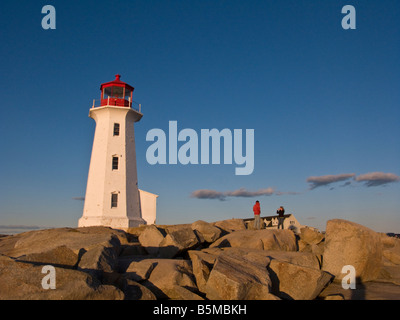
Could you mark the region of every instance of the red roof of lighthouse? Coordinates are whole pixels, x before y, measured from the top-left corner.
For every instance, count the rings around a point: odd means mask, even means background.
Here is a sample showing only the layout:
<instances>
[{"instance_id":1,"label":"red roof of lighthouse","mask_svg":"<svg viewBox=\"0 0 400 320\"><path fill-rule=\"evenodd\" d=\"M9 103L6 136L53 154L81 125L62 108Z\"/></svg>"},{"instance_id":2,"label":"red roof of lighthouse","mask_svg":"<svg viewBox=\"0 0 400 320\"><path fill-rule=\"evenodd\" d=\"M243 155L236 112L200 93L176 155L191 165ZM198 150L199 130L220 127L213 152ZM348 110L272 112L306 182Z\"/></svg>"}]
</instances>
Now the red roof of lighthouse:
<instances>
[{"instance_id":1,"label":"red roof of lighthouse","mask_svg":"<svg viewBox=\"0 0 400 320\"><path fill-rule=\"evenodd\" d=\"M133 100L132 102L134 88L131 86L120 80L120 76L121 75L117 74L115 80L101 84L100 88L101 94L101 99L100 106L108 106L106 105L112 106L131 107Z\"/></svg>"},{"instance_id":2,"label":"red roof of lighthouse","mask_svg":"<svg viewBox=\"0 0 400 320\"><path fill-rule=\"evenodd\" d=\"M134 89L135 88L120 80L120 78L121 76L118 74L114 76L116 77L114 81L112 81L101 84L100 89L101 90L104 88L102 87L116 86L125 87L131 89L133 91Z\"/></svg>"}]
</instances>

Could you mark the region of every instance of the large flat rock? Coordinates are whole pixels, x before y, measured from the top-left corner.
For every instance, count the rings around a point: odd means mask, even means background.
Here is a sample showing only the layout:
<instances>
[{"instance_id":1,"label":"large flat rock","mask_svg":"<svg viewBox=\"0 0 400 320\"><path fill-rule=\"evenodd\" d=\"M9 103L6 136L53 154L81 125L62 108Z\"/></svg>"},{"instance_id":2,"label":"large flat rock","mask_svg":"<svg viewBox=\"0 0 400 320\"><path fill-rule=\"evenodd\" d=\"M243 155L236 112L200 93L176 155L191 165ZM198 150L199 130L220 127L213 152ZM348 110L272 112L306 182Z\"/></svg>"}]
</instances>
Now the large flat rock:
<instances>
[{"instance_id":1,"label":"large flat rock","mask_svg":"<svg viewBox=\"0 0 400 320\"><path fill-rule=\"evenodd\" d=\"M84 228L58 228L32 231L18 234L13 236L4 238L0 242L0 253L13 257L18 257L30 254L46 252L61 246L64 246L72 250L77 254L83 249L87 251L100 244L106 246L112 246L118 248L123 243L128 243L126 236L124 232L105 227L86 227Z\"/></svg>"}]
</instances>

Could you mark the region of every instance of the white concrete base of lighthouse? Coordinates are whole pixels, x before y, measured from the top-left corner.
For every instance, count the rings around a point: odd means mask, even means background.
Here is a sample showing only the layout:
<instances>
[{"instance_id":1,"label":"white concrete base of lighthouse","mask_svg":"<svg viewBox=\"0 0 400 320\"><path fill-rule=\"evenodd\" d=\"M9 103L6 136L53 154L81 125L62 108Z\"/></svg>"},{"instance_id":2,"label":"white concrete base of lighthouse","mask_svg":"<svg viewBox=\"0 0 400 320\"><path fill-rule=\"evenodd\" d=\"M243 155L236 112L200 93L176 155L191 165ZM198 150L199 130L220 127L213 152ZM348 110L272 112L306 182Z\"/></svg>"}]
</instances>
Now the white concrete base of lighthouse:
<instances>
[{"instance_id":1,"label":"white concrete base of lighthouse","mask_svg":"<svg viewBox=\"0 0 400 320\"><path fill-rule=\"evenodd\" d=\"M110 227L114 229L118 229L126 231L129 228L137 227L141 225L148 225L156 223L156 215L157 199L158 195L145 191L139 189L140 201L140 205L141 217L116 217L115 215L111 216L104 216L101 214L89 216L84 214L78 221L78 227L102 226L106 226Z\"/></svg>"},{"instance_id":2,"label":"white concrete base of lighthouse","mask_svg":"<svg viewBox=\"0 0 400 320\"><path fill-rule=\"evenodd\" d=\"M126 231L129 228L137 227L141 225L145 225L146 221L140 218L134 218L130 219L126 218L120 218L112 217L98 216L88 217L84 216L79 219L78 226L80 227L99 226L103 226L110 227L114 229L118 229Z\"/></svg>"}]
</instances>

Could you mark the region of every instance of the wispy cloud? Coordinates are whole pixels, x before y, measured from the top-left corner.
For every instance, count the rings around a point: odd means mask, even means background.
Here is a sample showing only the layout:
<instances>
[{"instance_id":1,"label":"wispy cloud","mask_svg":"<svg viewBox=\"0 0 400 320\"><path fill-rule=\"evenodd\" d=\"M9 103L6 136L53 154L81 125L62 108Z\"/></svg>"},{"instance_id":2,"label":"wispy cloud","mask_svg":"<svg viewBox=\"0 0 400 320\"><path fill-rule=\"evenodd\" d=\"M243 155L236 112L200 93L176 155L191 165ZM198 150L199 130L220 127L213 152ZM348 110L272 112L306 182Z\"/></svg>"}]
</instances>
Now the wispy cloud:
<instances>
[{"instance_id":1,"label":"wispy cloud","mask_svg":"<svg viewBox=\"0 0 400 320\"><path fill-rule=\"evenodd\" d=\"M299 195L303 193L304 192L296 192L290 191L284 192L280 191L276 191L275 194L275 195L279 196L286 195Z\"/></svg>"},{"instance_id":2,"label":"wispy cloud","mask_svg":"<svg viewBox=\"0 0 400 320\"><path fill-rule=\"evenodd\" d=\"M275 192L273 188L269 187L270 188L262 189L261 189L257 191L248 191L244 188L243 188L237 189L239 190L224 192L225 196L232 197L248 197L265 196L269 196L273 194Z\"/></svg>"},{"instance_id":3,"label":"wispy cloud","mask_svg":"<svg viewBox=\"0 0 400 320\"><path fill-rule=\"evenodd\" d=\"M370 173L362 174L356 177L354 181L360 182L364 182L364 185L368 187L381 186L391 183L398 182L400 181L400 177L395 174L391 173L377 172L372 172Z\"/></svg>"},{"instance_id":4,"label":"wispy cloud","mask_svg":"<svg viewBox=\"0 0 400 320\"><path fill-rule=\"evenodd\" d=\"M347 174L330 175L318 176L314 176L308 177L306 181L309 183L310 187L309 189L312 190L314 189L322 186L326 186L336 182L345 181L355 177L355 173L345 173ZM348 185L348 183L347 182L341 186Z\"/></svg>"},{"instance_id":5,"label":"wispy cloud","mask_svg":"<svg viewBox=\"0 0 400 320\"><path fill-rule=\"evenodd\" d=\"M269 187L270 188L261 189L257 191L249 191L244 188L241 188L237 190L232 191L228 191L222 192L214 190L204 189L193 191L191 195L192 198L205 199L217 199L222 201L229 197L250 197L265 196L269 196L274 194L274 189Z\"/></svg>"},{"instance_id":6,"label":"wispy cloud","mask_svg":"<svg viewBox=\"0 0 400 320\"><path fill-rule=\"evenodd\" d=\"M72 200L83 201L85 200L85 197L72 197Z\"/></svg>"},{"instance_id":7,"label":"wispy cloud","mask_svg":"<svg viewBox=\"0 0 400 320\"><path fill-rule=\"evenodd\" d=\"M200 189L202 190L197 190L192 192L191 197L201 199L215 199L224 200L225 198L223 192L221 192L213 190L205 189Z\"/></svg>"},{"instance_id":8,"label":"wispy cloud","mask_svg":"<svg viewBox=\"0 0 400 320\"><path fill-rule=\"evenodd\" d=\"M275 189L271 187L267 187L269 188L260 189L256 191L249 191L244 188L242 188L232 191L227 191L223 192L214 190L206 189L202 189L194 191L190 194L192 198L205 199L217 199L222 201L229 197L243 197L248 198L253 197L268 196L275 195L279 196L284 195L294 195L301 194L298 192L287 192L275 191Z\"/></svg>"},{"instance_id":9,"label":"wispy cloud","mask_svg":"<svg viewBox=\"0 0 400 320\"><path fill-rule=\"evenodd\" d=\"M353 183L350 181L346 181L345 183L339 186L340 187L345 187L350 185Z\"/></svg>"},{"instance_id":10,"label":"wispy cloud","mask_svg":"<svg viewBox=\"0 0 400 320\"><path fill-rule=\"evenodd\" d=\"M316 176L309 177L306 181L310 184L309 190L312 190L318 187L325 186L330 186L329 190L333 190L335 188L331 185L336 182L345 181L343 184L339 185L339 187L344 187L354 185L353 181L359 182L363 182L365 186L369 187L382 186L392 183L400 181L400 177L394 173L374 172L370 172L372 173L361 174L357 176L353 173L346 174L330 175L319 176L315 177Z\"/></svg>"},{"instance_id":11,"label":"wispy cloud","mask_svg":"<svg viewBox=\"0 0 400 320\"><path fill-rule=\"evenodd\" d=\"M373 172L356 176L356 173L346 173L334 175L312 176L308 177L306 180L309 184L309 191L318 188L318 187L329 186L329 190L333 190L336 187L347 187L355 184L355 182L363 182L366 187L381 186L391 183L398 182L400 181L400 177L393 173ZM241 188L233 191L220 191L209 189L202 189L196 190L191 193L190 197L200 199L216 199L223 201L230 197L243 197L248 198L252 197L269 196L299 195L305 192L282 191L278 191L271 187L260 189L256 191L250 191L245 188ZM334 183L343 182L342 184L334 185Z\"/></svg>"}]
</instances>

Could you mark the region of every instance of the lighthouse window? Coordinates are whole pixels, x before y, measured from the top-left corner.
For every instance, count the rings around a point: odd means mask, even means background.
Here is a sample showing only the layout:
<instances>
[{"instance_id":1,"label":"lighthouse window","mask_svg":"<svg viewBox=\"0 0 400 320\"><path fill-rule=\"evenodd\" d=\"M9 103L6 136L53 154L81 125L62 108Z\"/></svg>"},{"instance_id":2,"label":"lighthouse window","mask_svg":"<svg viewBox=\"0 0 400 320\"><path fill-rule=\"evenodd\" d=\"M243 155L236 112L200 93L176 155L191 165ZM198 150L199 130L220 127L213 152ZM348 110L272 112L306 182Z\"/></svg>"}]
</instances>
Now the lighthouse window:
<instances>
[{"instance_id":1,"label":"lighthouse window","mask_svg":"<svg viewBox=\"0 0 400 320\"><path fill-rule=\"evenodd\" d=\"M122 87L114 87L116 86L112 87L112 96L118 98L123 98L123 92L124 88Z\"/></svg>"},{"instance_id":2,"label":"lighthouse window","mask_svg":"<svg viewBox=\"0 0 400 320\"><path fill-rule=\"evenodd\" d=\"M114 156L112 159L112 170L118 170L118 160L119 160L117 156Z\"/></svg>"},{"instance_id":3,"label":"lighthouse window","mask_svg":"<svg viewBox=\"0 0 400 320\"><path fill-rule=\"evenodd\" d=\"M114 123L114 131L113 135L115 136L119 136L120 128L120 124L118 123Z\"/></svg>"},{"instance_id":4,"label":"lighthouse window","mask_svg":"<svg viewBox=\"0 0 400 320\"><path fill-rule=\"evenodd\" d=\"M118 201L118 194L114 193L112 194L111 195L111 208L116 207L117 207Z\"/></svg>"},{"instance_id":5,"label":"lighthouse window","mask_svg":"<svg viewBox=\"0 0 400 320\"><path fill-rule=\"evenodd\" d=\"M125 100L129 100L129 99L131 96L131 90L127 89L125 89Z\"/></svg>"},{"instance_id":6,"label":"lighthouse window","mask_svg":"<svg viewBox=\"0 0 400 320\"><path fill-rule=\"evenodd\" d=\"M107 99L108 97L112 97L112 92L111 87L106 87L105 89L104 87L103 98L103 99Z\"/></svg>"}]
</instances>

